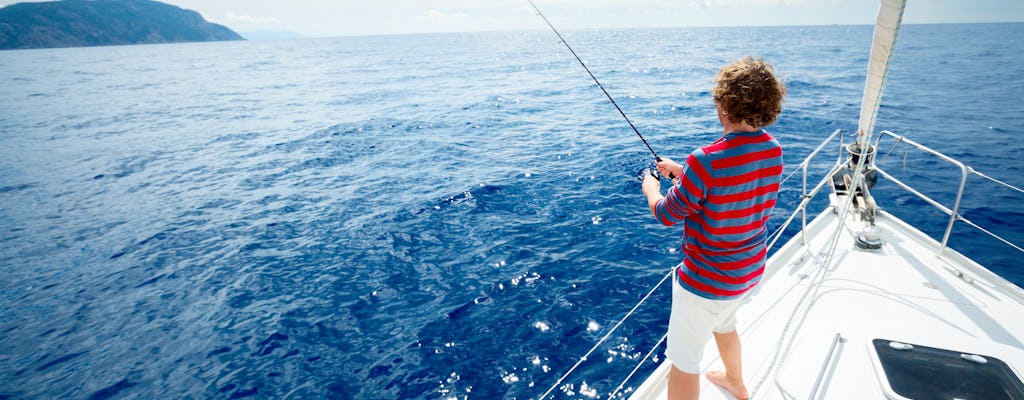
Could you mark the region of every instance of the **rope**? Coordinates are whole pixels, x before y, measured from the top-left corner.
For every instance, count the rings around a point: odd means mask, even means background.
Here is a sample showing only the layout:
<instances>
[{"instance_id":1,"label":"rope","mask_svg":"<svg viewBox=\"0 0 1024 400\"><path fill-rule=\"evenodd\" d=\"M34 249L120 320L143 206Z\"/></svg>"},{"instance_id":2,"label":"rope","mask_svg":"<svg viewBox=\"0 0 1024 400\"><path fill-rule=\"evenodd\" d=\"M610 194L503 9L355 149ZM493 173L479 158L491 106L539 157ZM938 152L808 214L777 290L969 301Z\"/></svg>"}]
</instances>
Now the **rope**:
<instances>
[{"instance_id":1,"label":"rope","mask_svg":"<svg viewBox=\"0 0 1024 400\"><path fill-rule=\"evenodd\" d=\"M895 148L895 147L901 143L903 143L904 138L903 136L899 136L896 142L893 144L882 158L882 159L876 161L876 163L880 163L886 159Z\"/></svg>"},{"instance_id":2,"label":"rope","mask_svg":"<svg viewBox=\"0 0 1024 400\"><path fill-rule=\"evenodd\" d=\"M970 167L967 167L970 173L991 181L1012 190L1020 193L1024 193L1024 189L1022 189L1013 185L987 175ZM882 158L876 161L876 163L880 163L885 160L890 155L897 145L904 143L904 136L899 136L896 141L887 151ZM907 163L905 159L903 163Z\"/></svg>"},{"instance_id":3,"label":"rope","mask_svg":"<svg viewBox=\"0 0 1024 400\"><path fill-rule=\"evenodd\" d=\"M1017 192L1024 193L1024 190L1021 189L1012 185L999 180L988 176L982 173L971 168L970 172L981 177L989 180L1006 187Z\"/></svg>"},{"instance_id":4,"label":"rope","mask_svg":"<svg viewBox=\"0 0 1024 400\"><path fill-rule=\"evenodd\" d=\"M788 356L795 338L795 332L798 332L804 323L815 301L805 302L807 298L815 299L819 289L824 281L835 250L838 236L844 224L840 223L831 240L832 244L825 258L816 271L807 289L798 301L786 324L783 329L780 339L775 346L776 350L768 368L754 386L751 391L751 397L755 397L761 387L767 378L772 375L772 372L780 366L782 361ZM796 323L793 334L787 336L794 321L799 314L799 319Z\"/></svg>"},{"instance_id":5,"label":"rope","mask_svg":"<svg viewBox=\"0 0 1024 400\"><path fill-rule=\"evenodd\" d=\"M1012 243L992 232L979 226L971 221L961 216L958 220L965 223L987 234L993 238L1000 241L1008 246L1012 247L1020 252L1024 253L1024 249Z\"/></svg>"},{"instance_id":6,"label":"rope","mask_svg":"<svg viewBox=\"0 0 1024 400\"><path fill-rule=\"evenodd\" d=\"M795 168L790 174L780 181L779 186L782 187L782 185L798 172L802 170L801 169L806 161L805 159L805 162L798 165Z\"/></svg>"},{"instance_id":7,"label":"rope","mask_svg":"<svg viewBox=\"0 0 1024 400\"><path fill-rule=\"evenodd\" d=\"M854 169L853 181L848 187L849 193L846 197L838 216L838 223L829 241L829 246L825 257L813 276L807 289L798 301L796 306L785 324L768 367L751 390L751 397L756 397L757 393L767 379L788 356L796 337L796 332L799 332L815 302L818 291L824 281L838 245L840 235L845 226L846 218L852 207L852 202L856 192L856 188L860 187L863 182L863 173L865 169L865 162L868 157L860 157ZM794 321L799 316L792 335L788 335ZM805 305L805 301L809 296L812 300Z\"/></svg>"},{"instance_id":8,"label":"rope","mask_svg":"<svg viewBox=\"0 0 1024 400\"><path fill-rule=\"evenodd\" d=\"M637 309L670 277L675 269L674 268L670 271L622 318L582 357L549 388L538 400L543 400L569 376L580 365L588 359L590 355L608 339Z\"/></svg>"}]
</instances>

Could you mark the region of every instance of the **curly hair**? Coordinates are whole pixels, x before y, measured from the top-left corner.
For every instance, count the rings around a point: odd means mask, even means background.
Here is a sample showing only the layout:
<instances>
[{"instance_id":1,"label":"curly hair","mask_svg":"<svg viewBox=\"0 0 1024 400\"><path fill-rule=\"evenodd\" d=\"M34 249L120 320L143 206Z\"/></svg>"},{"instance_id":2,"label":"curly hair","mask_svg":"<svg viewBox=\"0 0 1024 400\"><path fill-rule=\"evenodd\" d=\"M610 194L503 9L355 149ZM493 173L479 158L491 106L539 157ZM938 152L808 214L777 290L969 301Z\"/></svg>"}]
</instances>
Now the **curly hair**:
<instances>
[{"instance_id":1,"label":"curly hair","mask_svg":"<svg viewBox=\"0 0 1024 400\"><path fill-rule=\"evenodd\" d=\"M762 58L745 57L721 69L715 77L716 85L712 92L714 100L721 108L728 120L733 123L745 122L754 127L764 127L774 123L782 108L783 99L786 93L786 88L774 75L774 68L769 64L764 62Z\"/></svg>"}]
</instances>

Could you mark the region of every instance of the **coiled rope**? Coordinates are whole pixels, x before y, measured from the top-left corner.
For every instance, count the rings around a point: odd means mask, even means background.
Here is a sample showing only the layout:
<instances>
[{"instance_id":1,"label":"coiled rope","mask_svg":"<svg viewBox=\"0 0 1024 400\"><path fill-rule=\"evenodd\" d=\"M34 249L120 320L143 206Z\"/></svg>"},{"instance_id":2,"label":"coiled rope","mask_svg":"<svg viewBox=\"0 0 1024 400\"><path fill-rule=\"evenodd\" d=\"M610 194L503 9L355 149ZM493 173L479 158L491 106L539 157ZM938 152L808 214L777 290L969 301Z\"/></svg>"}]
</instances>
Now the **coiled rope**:
<instances>
[{"instance_id":1,"label":"coiled rope","mask_svg":"<svg viewBox=\"0 0 1024 400\"><path fill-rule=\"evenodd\" d=\"M788 356L797 333L802 327L814 304L819 290L827 275L838 245L840 235L845 227L846 218L852 208L852 202L858 188L862 185L868 157L860 157L853 171L853 180L848 189L848 193L839 212L837 225L828 242L828 249L810 282L791 313L774 348L772 358L768 368L762 373L750 391L751 397L755 397L766 381ZM785 394L785 390L780 386L780 390ZM811 301L806 301L809 297Z\"/></svg>"}]
</instances>

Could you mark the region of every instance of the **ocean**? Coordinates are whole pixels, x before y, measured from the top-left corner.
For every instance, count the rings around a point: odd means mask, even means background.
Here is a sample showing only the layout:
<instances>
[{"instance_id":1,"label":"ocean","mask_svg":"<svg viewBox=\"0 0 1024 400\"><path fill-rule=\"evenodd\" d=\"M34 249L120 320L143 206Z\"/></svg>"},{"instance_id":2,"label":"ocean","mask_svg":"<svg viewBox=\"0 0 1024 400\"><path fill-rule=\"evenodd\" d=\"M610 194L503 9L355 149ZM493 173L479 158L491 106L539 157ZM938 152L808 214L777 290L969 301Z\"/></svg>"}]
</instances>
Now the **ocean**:
<instances>
[{"instance_id":1,"label":"ocean","mask_svg":"<svg viewBox=\"0 0 1024 400\"><path fill-rule=\"evenodd\" d=\"M678 228L663 228L649 215L636 175L653 161L649 152L555 36L539 27L536 31L413 35L5 51L0 56L0 399L72 398L289 399L526 399L539 397L680 260ZM855 133L871 35L871 26L572 30L562 32L660 155L678 158L721 135L709 93L718 67L747 55L764 56L790 89L782 115L768 130L784 145L787 175L834 129ZM1024 115L1024 23L904 26L875 129L895 132L954 156L979 171L1018 187L1024 186L1021 135ZM556 390L554 398L605 398L665 332L670 294L666 284ZM1021 246L1024 241L1024 205L1020 193L971 177L962 206L965 217ZM879 147L880 164L950 207L959 172L891 141ZM1024 285L1019 253L960 223L949 243L1020 287ZM948 217L884 180L875 188L879 205L939 239ZM775 230L799 202L800 175L786 182L769 228ZM638 372L642 378L657 365L648 360Z\"/></svg>"}]
</instances>

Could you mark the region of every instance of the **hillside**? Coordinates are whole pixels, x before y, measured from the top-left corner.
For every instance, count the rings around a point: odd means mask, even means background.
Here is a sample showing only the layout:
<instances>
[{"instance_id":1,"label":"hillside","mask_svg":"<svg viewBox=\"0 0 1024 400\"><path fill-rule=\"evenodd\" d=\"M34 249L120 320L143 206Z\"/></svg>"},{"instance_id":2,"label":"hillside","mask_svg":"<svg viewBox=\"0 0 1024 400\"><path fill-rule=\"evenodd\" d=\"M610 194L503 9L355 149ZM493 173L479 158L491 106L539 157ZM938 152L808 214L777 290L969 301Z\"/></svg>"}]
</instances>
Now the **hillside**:
<instances>
[{"instance_id":1,"label":"hillside","mask_svg":"<svg viewBox=\"0 0 1024 400\"><path fill-rule=\"evenodd\" d=\"M61 1L14 4L0 9L0 49L12 49L89 46L232 40L244 40L241 36L224 26L208 22L197 12L150 0L66 0Z\"/></svg>"}]
</instances>

